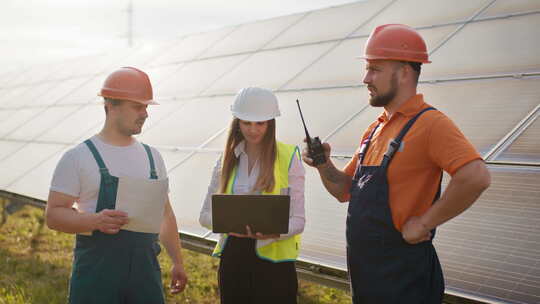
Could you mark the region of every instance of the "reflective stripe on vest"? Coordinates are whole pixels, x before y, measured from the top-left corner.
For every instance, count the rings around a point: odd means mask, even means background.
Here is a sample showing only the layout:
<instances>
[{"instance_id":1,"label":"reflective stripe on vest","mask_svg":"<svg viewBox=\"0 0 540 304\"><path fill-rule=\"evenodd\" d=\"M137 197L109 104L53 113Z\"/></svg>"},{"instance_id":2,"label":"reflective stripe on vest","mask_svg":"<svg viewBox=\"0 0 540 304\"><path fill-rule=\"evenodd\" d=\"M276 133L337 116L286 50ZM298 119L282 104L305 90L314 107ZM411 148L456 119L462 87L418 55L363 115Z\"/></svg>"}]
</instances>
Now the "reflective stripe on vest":
<instances>
[{"instance_id":1,"label":"reflective stripe on vest","mask_svg":"<svg viewBox=\"0 0 540 304\"><path fill-rule=\"evenodd\" d=\"M274 262L278 262L295 261L298 256L300 240L300 233L289 238L281 240L272 239L256 241L256 252L259 258ZM274 165L274 173L275 185L273 191L269 192L264 192L261 194L281 194L282 189L286 189L289 187L288 176L289 171L295 152L300 160L299 151L297 147L292 145L288 145L277 141L277 156ZM222 233L212 255L219 257L226 243L228 235ZM226 190L226 194L232 194L234 185L236 179L237 171L235 166L228 181Z\"/></svg>"}]
</instances>

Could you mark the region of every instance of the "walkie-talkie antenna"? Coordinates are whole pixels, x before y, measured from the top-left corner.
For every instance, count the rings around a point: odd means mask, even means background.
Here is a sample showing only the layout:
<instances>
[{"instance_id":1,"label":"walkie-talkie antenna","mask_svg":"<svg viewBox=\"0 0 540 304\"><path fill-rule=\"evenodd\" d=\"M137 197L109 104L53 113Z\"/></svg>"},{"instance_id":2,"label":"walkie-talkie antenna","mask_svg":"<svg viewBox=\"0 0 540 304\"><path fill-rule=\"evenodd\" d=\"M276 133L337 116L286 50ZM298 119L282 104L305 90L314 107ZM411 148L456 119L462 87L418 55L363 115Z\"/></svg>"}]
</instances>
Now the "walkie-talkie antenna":
<instances>
[{"instance_id":1,"label":"walkie-talkie antenna","mask_svg":"<svg viewBox=\"0 0 540 304\"><path fill-rule=\"evenodd\" d=\"M304 128L306 135L306 141L308 148L308 156L313 160L312 165L317 166L326 163L326 157L323 145L319 137L311 138L307 129L301 109L299 103L298 98L296 101Z\"/></svg>"},{"instance_id":2,"label":"walkie-talkie antenna","mask_svg":"<svg viewBox=\"0 0 540 304\"><path fill-rule=\"evenodd\" d=\"M306 135L306 139L309 143L311 140L309 133L306 126L303 116L302 111L299 104L299 100L297 99L296 101L300 114L303 125L305 130Z\"/></svg>"}]
</instances>

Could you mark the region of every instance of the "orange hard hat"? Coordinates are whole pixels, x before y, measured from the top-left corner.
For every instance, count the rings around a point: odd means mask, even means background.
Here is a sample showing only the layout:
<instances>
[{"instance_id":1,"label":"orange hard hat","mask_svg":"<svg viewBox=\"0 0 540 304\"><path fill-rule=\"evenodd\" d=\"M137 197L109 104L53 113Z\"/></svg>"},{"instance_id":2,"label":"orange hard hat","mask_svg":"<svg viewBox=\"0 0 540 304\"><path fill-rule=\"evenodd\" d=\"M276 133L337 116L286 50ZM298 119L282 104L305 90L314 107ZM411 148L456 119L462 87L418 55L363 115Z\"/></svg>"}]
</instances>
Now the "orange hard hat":
<instances>
[{"instance_id":1,"label":"orange hard hat","mask_svg":"<svg viewBox=\"0 0 540 304\"><path fill-rule=\"evenodd\" d=\"M98 95L106 98L115 99L126 100L141 103L146 105L153 104L159 104L153 100L153 90L148 76L145 72L133 67L122 67L109 75L104 83L100 93Z\"/></svg>"},{"instance_id":2,"label":"orange hard hat","mask_svg":"<svg viewBox=\"0 0 540 304\"><path fill-rule=\"evenodd\" d=\"M414 29L406 25L400 24L387 24L378 26L371 33L366 43L363 58L369 60L378 60L376 59L391 60L425 63L432 63L428 59L427 47L425 42L418 32Z\"/></svg>"}]
</instances>

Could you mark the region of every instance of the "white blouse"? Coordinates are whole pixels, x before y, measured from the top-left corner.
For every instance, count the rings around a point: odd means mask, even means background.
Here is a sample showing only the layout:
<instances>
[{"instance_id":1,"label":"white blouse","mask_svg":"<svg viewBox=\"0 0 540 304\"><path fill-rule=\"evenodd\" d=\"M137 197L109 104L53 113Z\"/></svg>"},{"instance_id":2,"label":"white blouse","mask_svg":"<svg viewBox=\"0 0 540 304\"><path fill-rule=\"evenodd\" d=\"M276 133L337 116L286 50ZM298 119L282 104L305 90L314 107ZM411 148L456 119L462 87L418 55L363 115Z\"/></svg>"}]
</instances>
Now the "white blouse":
<instances>
[{"instance_id":1,"label":"white blouse","mask_svg":"<svg viewBox=\"0 0 540 304\"><path fill-rule=\"evenodd\" d=\"M301 161L295 152L289 171L289 184L291 201L289 221L289 233L281 235L279 239L284 239L303 232L305 224L304 193L305 175L305 170ZM248 156L245 150L245 143L243 140L234 150L235 155L240 158L237 170L237 175L233 190L234 194L247 194L251 193L259 175L259 163L256 161L250 173L248 173ZM221 155L216 162L209 187L200 214L199 221L202 226L212 230L212 223L211 196L219 191L219 181L221 173Z\"/></svg>"}]
</instances>

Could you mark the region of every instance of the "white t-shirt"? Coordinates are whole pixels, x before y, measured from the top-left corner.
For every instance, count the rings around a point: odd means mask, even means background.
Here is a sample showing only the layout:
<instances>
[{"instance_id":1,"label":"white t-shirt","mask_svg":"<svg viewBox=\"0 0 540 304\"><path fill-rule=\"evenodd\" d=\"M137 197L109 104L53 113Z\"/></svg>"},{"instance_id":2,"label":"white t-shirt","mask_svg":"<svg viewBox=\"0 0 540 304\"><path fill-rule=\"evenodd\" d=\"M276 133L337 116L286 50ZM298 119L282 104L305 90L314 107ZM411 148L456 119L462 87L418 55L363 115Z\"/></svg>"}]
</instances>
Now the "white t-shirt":
<instances>
[{"instance_id":1,"label":"white t-shirt","mask_svg":"<svg viewBox=\"0 0 540 304\"><path fill-rule=\"evenodd\" d=\"M62 157L56 167L52 180L50 190L63 193L72 196L77 197L77 206L81 211L94 213L96 209L101 178L98 165L89 148L85 143L81 143L66 152ZM150 178L150 164L148 156L142 144L135 140L133 144L121 147L108 144L104 142L97 136L93 136L91 139L112 176L121 177ZM159 152L155 149L151 148L157 173L158 179L163 179L167 177L167 174L164 162Z\"/></svg>"}]
</instances>

